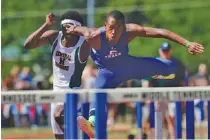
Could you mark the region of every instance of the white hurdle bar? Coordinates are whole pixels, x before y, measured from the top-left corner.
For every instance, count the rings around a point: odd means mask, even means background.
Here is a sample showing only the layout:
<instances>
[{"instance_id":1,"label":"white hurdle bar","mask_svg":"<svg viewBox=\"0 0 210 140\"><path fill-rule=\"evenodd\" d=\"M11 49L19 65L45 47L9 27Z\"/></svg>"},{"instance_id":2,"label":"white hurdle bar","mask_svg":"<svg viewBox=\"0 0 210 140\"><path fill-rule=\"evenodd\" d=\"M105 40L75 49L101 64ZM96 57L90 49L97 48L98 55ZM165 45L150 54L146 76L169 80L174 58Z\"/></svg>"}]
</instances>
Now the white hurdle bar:
<instances>
[{"instance_id":1,"label":"white hurdle bar","mask_svg":"<svg viewBox=\"0 0 210 140\"><path fill-rule=\"evenodd\" d=\"M79 103L95 102L98 107L96 106L96 138L107 138L105 128L100 126L106 126L106 116L103 116L105 112L99 112L104 109L99 109L100 107L104 107L107 102L110 103L134 102L140 102L148 100L155 101L192 101L196 99L207 100L208 102L208 113L210 113L210 87L169 87L165 88L126 88L120 89L122 88L114 89L91 89L71 90L71 89L64 91L60 92L56 92L51 90L35 90L29 91L31 90L17 91L5 91L1 92L1 104L22 103L47 103L60 102L64 102L66 97L74 94L80 98L71 98L73 99L77 99ZM162 128L157 124L155 127L155 133L162 133ZM208 138L210 138L210 124L208 120ZM160 135L156 135L156 138L161 138L163 134L158 134ZM76 136L72 136L68 135L69 136L65 138L77 138ZM157 118L158 114L154 120L159 120L163 118ZM96 93L93 97L92 93ZM208 115L208 119L210 119L210 115ZM69 112L68 115L72 115Z\"/></svg>"}]
</instances>

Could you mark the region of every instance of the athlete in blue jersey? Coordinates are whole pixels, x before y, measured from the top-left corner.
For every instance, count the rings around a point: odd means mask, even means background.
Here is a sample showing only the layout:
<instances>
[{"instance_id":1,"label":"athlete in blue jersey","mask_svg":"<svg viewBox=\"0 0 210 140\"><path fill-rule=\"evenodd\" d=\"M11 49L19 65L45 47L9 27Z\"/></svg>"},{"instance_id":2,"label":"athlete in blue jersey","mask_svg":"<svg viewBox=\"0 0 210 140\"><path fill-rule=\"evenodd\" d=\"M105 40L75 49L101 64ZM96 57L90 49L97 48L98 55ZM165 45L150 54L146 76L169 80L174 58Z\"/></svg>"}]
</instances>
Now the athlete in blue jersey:
<instances>
[{"instance_id":1,"label":"athlete in blue jersey","mask_svg":"<svg viewBox=\"0 0 210 140\"><path fill-rule=\"evenodd\" d=\"M165 60L165 61L154 58L148 57L136 57L128 55L128 45L131 41L137 37L142 37L163 38L168 39L177 43L187 48L190 54L198 54L203 53L204 49L202 45L194 42L190 42L182 37L168 30L164 29L160 29L147 27L143 27L139 25L135 24L125 24L125 18L123 13L116 10L109 13L106 19L105 26L94 30L89 28L85 27L70 25L66 27L67 32L82 35L86 38L86 41L93 47L91 54L93 60L98 67L99 72L96 81L95 88L115 88L121 83L130 79L142 79L150 76L156 79L173 79L175 76L175 65L170 61ZM80 128L87 133L90 137L94 137L93 129L91 129L90 125L94 126L94 113L95 111L93 107L90 111L90 115L89 122L80 116L78 119Z\"/></svg>"}]
</instances>

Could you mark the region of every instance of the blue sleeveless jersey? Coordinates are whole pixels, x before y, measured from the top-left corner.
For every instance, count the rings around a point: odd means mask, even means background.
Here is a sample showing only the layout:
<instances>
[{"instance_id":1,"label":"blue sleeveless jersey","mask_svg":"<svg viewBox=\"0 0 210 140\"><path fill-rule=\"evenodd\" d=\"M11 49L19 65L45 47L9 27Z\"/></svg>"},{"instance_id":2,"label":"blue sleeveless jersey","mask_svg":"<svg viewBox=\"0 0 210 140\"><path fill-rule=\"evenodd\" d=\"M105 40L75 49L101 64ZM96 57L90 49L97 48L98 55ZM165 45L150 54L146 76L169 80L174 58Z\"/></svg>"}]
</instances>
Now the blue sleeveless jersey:
<instances>
[{"instance_id":1,"label":"blue sleeveless jersey","mask_svg":"<svg viewBox=\"0 0 210 140\"><path fill-rule=\"evenodd\" d=\"M126 59L128 55L128 45L126 42L126 32L122 33L120 39L116 45L110 45L106 39L106 34L105 27L102 27L101 30L100 38L101 40L101 48L98 50L91 49L91 56L94 62L98 67L100 69L106 69L111 70L119 68L123 63L123 60L127 60Z\"/></svg>"},{"instance_id":2,"label":"blue sleeveless jersey","mask_svg":"<svg viewBox=\"0 0 210 140\"><path fill-rule=\"evenodd\" d=\"M171 61L167 60L163 60L149 57L138 57L132 56L128 54L129 49L128 48L128 44L126 41L126 32L122 33L121 37L116 45L110 45L106 39L106 35L105 27L102 27L101 30L100 38L101 42L101 49L97 50L92 49L91 52L92 59L99 69L99 71L96 82L96 88L114 88L121 83L128 80L133 79L141 79L155 75L166 76L170 74L173 74L175 70L173 65Z\"/></svg>"},{"instance_id":3,"label":"blue sleeveless jersey","mask_svg":"<svg viewBox=\"0 0 210 140\"><path fill-rule=\"evenodd\" d=\"M120 38L120 39L116 45L110 45L106 39L106 35L105 27L102 27L101 30L100 38L101 42L101 48L98 50L91 49L91 56L95 64L98 66L99 70L96 80L95 84L95 88L115 88L121 83L131 79L141 79L149 77L156 75L161 76L159 77L167 76L170 74L175 73L175 68L172 62L168 60L164 60L148 57L138 57L132 56L128 54L129 49L128 48L128 44L126 41L126 32L124 32ZM91 104L91 109L95 107L95 104ZM104 109L107 107L103 107Z\"/></svg>"}]
</instances>

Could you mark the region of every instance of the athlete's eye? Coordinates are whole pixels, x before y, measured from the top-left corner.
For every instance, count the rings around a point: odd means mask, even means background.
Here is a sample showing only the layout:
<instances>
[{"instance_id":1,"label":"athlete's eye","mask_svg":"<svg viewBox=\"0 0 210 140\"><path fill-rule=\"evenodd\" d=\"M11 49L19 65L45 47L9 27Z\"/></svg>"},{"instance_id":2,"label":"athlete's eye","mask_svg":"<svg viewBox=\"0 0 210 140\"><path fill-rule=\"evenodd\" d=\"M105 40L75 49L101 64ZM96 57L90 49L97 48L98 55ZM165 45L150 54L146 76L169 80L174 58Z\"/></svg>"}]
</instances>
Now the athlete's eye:
<instances>
[{"instance_id":1,"label":"athlete's eye","mask_svg":"<svg viewBox=\"0 0 210 140\"><path fill-rule=\"evenodd\" d=\"M115 28L113 27L109 27L110 30L113 30Z\"/></svg>"}]
</instances>

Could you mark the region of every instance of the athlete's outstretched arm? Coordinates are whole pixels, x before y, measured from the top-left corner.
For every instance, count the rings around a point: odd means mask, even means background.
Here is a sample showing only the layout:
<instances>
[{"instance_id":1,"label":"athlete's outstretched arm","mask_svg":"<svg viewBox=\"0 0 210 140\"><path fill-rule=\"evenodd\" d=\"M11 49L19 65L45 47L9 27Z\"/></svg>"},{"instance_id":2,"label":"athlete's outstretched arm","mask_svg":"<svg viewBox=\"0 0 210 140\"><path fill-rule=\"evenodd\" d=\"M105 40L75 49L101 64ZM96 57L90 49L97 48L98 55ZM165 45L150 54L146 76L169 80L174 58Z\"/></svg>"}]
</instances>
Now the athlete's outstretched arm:
<instances>
[{"instance_id":1,"label":"athlete's outstretched arm","mask_svg":"<svg viewBox=\"0 0 210 140\"><path fill-rule=\"evenodd\" d=\"M27 49L31 49L39 47L43 45L45 45L50 44L51 40L52 37L57 35L58 33L58 31L54 30L48 30L55 22L55 18L54 14L51 13L46 16L46 22L37 30L30 35L26 40L24 44L24 48Z\"/></svg>"},{"instance_id":2,"label":"athlete's outstretched arm","mask_svg":"<svg viewBox=\"0 0 210 140\"><path fill-rule=\"evenodd\" d=\"M187 46L189 51L191 54L198 53L203 53L203 51L204 49L202 45L198 43L192 42L189 41L177 34L173 32L166 29L162 29L147 27L143 27L139 25L135 24L127 24L126 27L126 29L128 33L128 42L132 40L136 37L147 37L160 38L164 38L175 42L183 46Z\"/></svg>"},{"instance_id":3,"label":"athlete's outstretched arm","mask_svg":"<svg viewBox=\"0 0 210 140\"><path fill-rule=\"evenodd\" d=\"M80 26L68 24L70 25L66 27L66 32L70 34L74 34L84 36L84 37L88 44L90 44L91 47L96 49L100 47L100 28L89 28L84 26Z\"/></svg>"}]
</instances>

